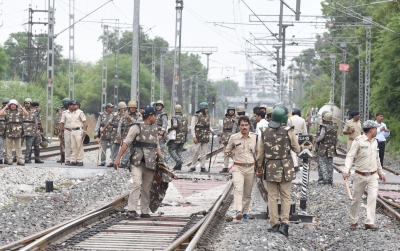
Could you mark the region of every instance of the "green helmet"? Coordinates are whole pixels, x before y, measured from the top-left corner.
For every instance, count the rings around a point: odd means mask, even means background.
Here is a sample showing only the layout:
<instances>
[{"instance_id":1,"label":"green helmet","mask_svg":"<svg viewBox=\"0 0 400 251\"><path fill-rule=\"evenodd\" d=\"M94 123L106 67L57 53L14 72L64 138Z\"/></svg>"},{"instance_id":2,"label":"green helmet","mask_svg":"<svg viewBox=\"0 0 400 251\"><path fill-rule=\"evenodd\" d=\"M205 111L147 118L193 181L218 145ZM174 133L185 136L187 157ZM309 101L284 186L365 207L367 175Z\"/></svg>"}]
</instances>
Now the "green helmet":
<instances>
[{"instance_id":1,"label":"green helmet","mask_svg":"<svg viewBox=\"0 0 400 251\"><path fill-rule=\"evenodd\" d=\"M326 115L325 113L322 119L325 121L332 121L333 119L333 117L331 113L327 112Z\"/></svg>"},{"instance_id":2,"label":"green helmet","mask_svg":"<svg viewBox=\"0 0 400 251\"><path fill-rule=\"evenodd\" d=\"M174 111L177 113L182 113L182 106L178 104L176 106L175 104Z\"/></svg>"},{"instance_id":3,"label":"green helmet","mask_svg":"<svg viewBox=\"0 0 400 251\"><path fill-rule=\"evenodd\" d=\"M199 110L208 109L209 107L207 102L201 102L199 105Z\"/></svg>"},{"instance_id":4,"label":"green helmet","mask_svg":"<svg viewBox=\"0 0 400 251\"><path fill-rule=\"evenodd\" d=\"M287 109L281 106L278 106L274 108L274 109L271 116L271 120L268 125L269 127L274 128L279 128L281 124L282 123L286 123L288 119L287 113Z\"/></svg>"},{"instance_id":5,"label":"green helmet","mask_svg":"<svg viewBox=\"0 0 400 251\"><path fill-rule=\"evenodd\" d=\"M66 107L67 107L68 103L70 100L69 98L64 98L62 101L63 106Z\"/></svg>"},{"instance_id":6,"label":"green helmet","mask_svg":"<svg viewBox=\"0 0 400 251\"><path fill-rule=\"evenodd\" d=\"M228 105L227 110L227 114L229 110L234 110L235 112L235 107L232 105Z\"/></svg>"},{"instance_id":7,"label":"green helmet","mask_svg":"<svg viewBox=\"0 0 400 251\"><path fill-rule=\"evenodd\" d=\"M43 141L40 143L39 144L42 148L46 148L48 146L48 142L47 141Z\"/></svg>"}]
</instances>

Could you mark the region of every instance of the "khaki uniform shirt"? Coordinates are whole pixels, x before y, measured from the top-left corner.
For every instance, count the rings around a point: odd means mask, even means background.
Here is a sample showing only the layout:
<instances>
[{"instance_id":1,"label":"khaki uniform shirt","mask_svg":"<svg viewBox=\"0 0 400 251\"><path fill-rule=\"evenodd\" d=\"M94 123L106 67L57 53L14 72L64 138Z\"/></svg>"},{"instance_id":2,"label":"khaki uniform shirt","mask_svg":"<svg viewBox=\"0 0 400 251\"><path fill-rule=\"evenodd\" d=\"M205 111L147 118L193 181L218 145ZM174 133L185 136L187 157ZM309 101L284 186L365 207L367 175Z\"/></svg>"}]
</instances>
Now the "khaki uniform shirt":
<instances>
[{"instance_id":1,"label":"khaki uniform shirt","mask_svg":"<svg viewBox=\"0 0 400 251\"><path fill-rule=\"evenodd\" d=\"M257 134L255 133L249 132L249 133L246 139L240 132L235 134L231 135L226 148L225 153L231 151L234 153L233 158L232 156L234 162L243 163L254 163L255 161L253 156L256 152L257 151L258 153L258 147L256 144L257 138Z\"/></svg>"},{"instance_id":2,"label":"khaki uniform shirt","mask_svg":"<svg viewBox=\"0 0 400 251\"><path fill-rule=\"evenodd\" d=\"M299 134L306 135L308 134L307 129L306 123L305 120L297 115L295 115L288 119L287 124L289 126L294 126L294 130L295 134Z\"/></svg>"},{"instance_id":3,"label":"khaki uniform shirt","mask_svg":"<svg viewBox=\"0 0 400 251\"><path fill-rule=\"evenodd\" d=\"M82 110L78 109L78 110L71 112L68 110L64 111L61 118L61 123L64 123L64 128L68 128L70 129L72 128L83 127L83 122L86 121L86 117L83 112Z\"/></svg>"},{"instance_id":4,"label":"khaki uniform shirt","mask_svg":"<svg viewBox=\"0 0 400 251\"><path fill-rule=\"evenodd\" d=\"M123 142L124 143L130 147L134 141L136 137L136 136L140 134L140 126L136 124L135 124L130 127L128 134ZM157 149L161 149L160 148L158 137L157 138Z\"/></svg>"},{"instance_id":5,"label":"khaki uniform shirt","mask_svg":"<svg viewBox=\"0 0 400 251\"><path fill-rule=\"evenodd\" d=\"M71 123L73 115L73 112L68 111L70 110L66 110L62 112L60 123L63 123L64 124L64 128L72 128Z\"/></svg>"},{"instance_id":6,"label":"khaki uniform shirt","mask_svg":"<svg viewBox=\"0 0 400 251\"><path fill-rule=\"evenodd\" d=\"M378 143L375 137L370 141L366 135L361 135L356 137L353 142L350 150L346 156L344 173L349 173L353 163L353 159L355 162L355 169L361 172L372 172L377 171L378 174L382 174L382 167L380 163Z\"/></svg>"},{"instance_id":7,"label":"khaki uniform shirt","mask_svg":"<svg viewBox=\"0 0 400 251\"><path fill-rule=\"evenodd\" d=\"M349 131L350 128L354 128L355 130L355 132L351 134L348 134L347 149L347 151L350 151L351 146L354 139L358 136L363 134L362 126L361 125L360 121L357 121L357 122L352 119L350 120L348 120L345 125L343 130L345 131Z\"/></svg>"}]
</instances>

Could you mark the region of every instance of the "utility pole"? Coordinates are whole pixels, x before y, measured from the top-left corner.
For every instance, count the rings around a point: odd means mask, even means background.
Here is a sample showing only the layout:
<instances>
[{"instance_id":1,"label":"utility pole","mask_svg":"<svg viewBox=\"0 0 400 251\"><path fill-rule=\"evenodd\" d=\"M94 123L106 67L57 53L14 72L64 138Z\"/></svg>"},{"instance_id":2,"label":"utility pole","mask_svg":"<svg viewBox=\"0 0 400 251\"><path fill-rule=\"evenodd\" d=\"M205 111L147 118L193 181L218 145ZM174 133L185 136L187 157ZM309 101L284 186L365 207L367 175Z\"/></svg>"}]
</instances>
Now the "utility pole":
<instances>
[{"instance_id":1,"label":"utility pole","mask_svg":"<svg viewBox=\"0 0 400 251\"><path fill-rule=\"evenodd\" d=\"M177 91L180 80L180 64L181 42L181 38L182 20L183 0L176 0L176 14L175 35L175 39L174 60L174 69L172 93L171 102L171 113L172 113L174 105L178 102L178 93Z\"/></svg>"},{"instance_id":2,"label":"utility pole","mask_svg":"<svg viewBox=\"0 0 400 251\"><path fill-rule=\"evenodd\" d=\"M346 71L342 71L342 82L341 99L341 103L342 117L342 121L344 121L345 117L345 103L346 85ZM345 63L346 63L347 59L347 43L342 43L344 42L340 43L340 47L342 50L342 62ZM343 124L343 122L340 123Z\"/></svg>"},{"instance_id":3,"label":"utility pole","mask_svg":"<svg viewBox=\"0 0 400 251\"><path fill-rule=\"evenodd\" d=\"M213 53L211 52L208 52L204 53L201 54L205 54L207 57L207 76L205 84L205 98L207 103L208 90L207 87L208 87L207 84L208 84L207 80L208 82L209 65L209 56Z\"/></svg>"},{"instance_id":4,"label":"utility pole","mask_svg":"<svg viewBox=\"0 0 400 251\"><path fill-rule=\"evenodd\" d=\"M115 33L115 43L116 49L114 57L114 72L115 70L114 77L114 105L117 105L119 100L118 98L119 94L119 71L118 73L119 67L119 25L119 21L117 18L116 22Z\"/></svg>"},{"instance_id":5,"label":"utility pole","mask_svg":"<svg viewBox=\"0 0 400 251\"><path fill-rule=\"evenodd\" d=\"M284 66L285 66L285 56L286 40L286 28L290 26L295 26L292 24L284 24L286 25L281 25L283 31L282 48L282 61L281 65Z\"/></svg>"},{"instance_id":6,"label":"utility pole","mask_svg":"<svg viewBox=\"0 0 400 251\"><path fill-rule=\"evenodd\" d=\"M195 99L194 110L196 111L197 108L195 108L199 105L198 100L198 77L196 74L195 83Z\"/></svg>"},{"instance_id":7,"label":"utility pole","mask_svg":"<svg viewBox=\"0 0 400 251\"><path fill-rule=\"evenodd\" d=\"M108 54L108 38L109 40L108 33L108 25L103 25L103 53L102 72L102 98L101 109L99 110L103 111L107 102L107 72L108 62L107 58Z\"/></svg>"},{"instance_id":8,"label":"utility pole","mask_svg":"<svg viewBox=\"0 0 400 251\"><path fill-rule=\"evenodd\" d=\"M359 75L359 105L360 121L364 121L363 118L364 118L363 103L364 88L363 81L363 74L362 70L363 62L361 59L358 59L359 67L358 71ZM362 52L361 44L357 44L359 56Z\"/></svg>"},{"instance_id":9,"label":"utility pole","mask_svg":"<svg viewBox=\"0 0 400 251\"><path fill-rule=\"evenodd\" d=\"M151 84L151 102L155 102L155 71L155 46L156 45L152 44L152 67Z\"/></svg>"},{"instance_id":10,"label":"utility pole","mask_svg":"<svg viewBox=\"0 0 400 251\"><path fill-rule=\"evenodd\" d=\"M51 139L52 131L53 109L53 99L54 73L54 52L55 54L54 46L54 31L55 19L54 15L55 9L55 0L48 0L48 37L47 60L47 83L46 98L47 102L46 107L46 137Z\"/></svg>"},{"instance_id":11,"label":"utility pole","mask_svg":"<svg viewBox=\"0 0 400 251\"><path fill-rule=\"evenodd\" d=\"M185 83L184 76L182 73L182 81L181 79L182 85L182 111L185 111L186 110L186 106L185 103L186 105L185 89Z\"/></svg>"},{"instance_id":12,"label":"utility pole","mask_svg":"<svg viewBox=\"0 0 400 251\"><path fill-rule=\"evenodd\" d=\"M299 96L299 106L301 110L302 107L302 100L303 84L303 78L302 69L303 63L302 56L303 56L301 53L300 58L300 65L299 69L300 75L299 92L298 90Z\"/></svg>"},{"instance_id":13,"label":"utility pole","mask_svg":"<svg viewBox=\"0 0 400 251\"><path fill-rule=\"evenodd\" d=\"M189 91L189 103L188 110L188 114L191 114L192 112L192 82L193 78L191 77L190 76Z\"/></svg>"},{"instance_id":14,"label":"utility pole","mask_svg":"<svg viewBox=\"0 0 400 251\"><path fill-rule=\"evenodd\" d=\"M369 109L370 89L370 66L371 60L370 62L371 56L371 43L372 37L371 35L372 31L372 27L371 23L372 21L372 17L364 17L364 23L366 31L366 60L365 65L366 63L365 74L365 85L364 106L364 120L368 120L369 118Z\"/></svg>"},{"instance_id":15,"label":"utility pole","mask_svg":"<svg viewBox=\"0 0 400 251\"><path fill-rule=\"evenodd\" d=\"M74 57L74 25L75 21L74 20L75 4L75 0L69 0L69 95L68 95L70 99L74 100L74 62L75 64Z\"/></svg>"},{"instance_id":16,"label":"utility pole","mask_svg":"<svg viewBox=\"0 0 400 251\"><path fill-rule=\"evenodd\" d=\"M166 47L161 47L160 50L160 82L159 80L160 86L160 100L163 100L164 84L164 64L165 56L167 49Z\"/></svg>"},{"instance_id":17,"label":"utility pole","mask_svg":"<svg viewBox=\"0 0 400 251\"><path fill-rule=\"evenodd\" d=\"M139 105L139 92L138 94L139 86L139 35L140 37L139 31L140 21L139 17L140 11L140 0L134 0L133 30L132 49L132 60L131 81L131 100L136 100Z\"/></svg>"},{"instance_id":18,"label":"utility pole","mask_svg":"<svg viewBox=\"0 0 400 251\"><path fill-rule=\"evenodd\" d=\"M336 59L336 55L337 54L334 53L330 54L331 64L331 113L333 117L334 115L334 98L335 82L335 78L336 62L335 64Z\"/></svg>"},{"instance_id":19,"label":"utility pole","mask_svg":"<svg viewBox=\"0 0 400 251\"><path fill-rule=\"evenodd\" d=\"M279 53L279 49L282 47L280 46L273 46L277 51L277 57L276 55L277 65L277 83L280 89L279 90L279 101L282 102L282 92L281 77L281 63Z\"/></svg>"}]
</instances>

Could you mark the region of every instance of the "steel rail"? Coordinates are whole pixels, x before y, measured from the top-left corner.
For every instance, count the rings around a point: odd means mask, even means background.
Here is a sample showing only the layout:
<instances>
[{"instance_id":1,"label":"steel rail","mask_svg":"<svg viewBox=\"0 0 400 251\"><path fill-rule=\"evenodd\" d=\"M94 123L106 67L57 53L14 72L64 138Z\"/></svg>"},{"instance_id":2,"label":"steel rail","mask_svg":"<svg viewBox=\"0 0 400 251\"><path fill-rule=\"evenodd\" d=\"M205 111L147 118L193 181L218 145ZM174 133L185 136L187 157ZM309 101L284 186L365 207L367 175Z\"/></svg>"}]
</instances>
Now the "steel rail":
<instances>
[{"instance_id":1,"label":"steel rail","mask_svg":"<svg viewBox=\"0 0 400 251\"><path fill-rule=\"evenodd\" d=\"M215 205L210 213L207 215L205 220L185 250L186 251L191 251L195 249L198 242L205 231L209 225L219 209L223 203L223 202L232 191L233 187L233 183L231 179L227 185L224 191L224 192Z\"/></svg>"}]
</instances>

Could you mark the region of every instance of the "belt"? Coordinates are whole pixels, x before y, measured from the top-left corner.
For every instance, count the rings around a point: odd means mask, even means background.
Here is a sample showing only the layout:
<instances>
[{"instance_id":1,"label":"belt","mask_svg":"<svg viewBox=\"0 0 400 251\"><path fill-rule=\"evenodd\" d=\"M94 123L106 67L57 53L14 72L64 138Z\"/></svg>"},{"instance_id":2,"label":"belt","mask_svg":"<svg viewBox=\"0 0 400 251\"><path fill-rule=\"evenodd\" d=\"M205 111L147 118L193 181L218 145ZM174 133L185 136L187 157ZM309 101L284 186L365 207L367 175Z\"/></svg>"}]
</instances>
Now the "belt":
<instances>
[{"instance_id":1,"label":"belt","mask_svg":"<svg viewBox=\"0 0 400 251\"><path fill-rule=\"evenodd\" d=\"M139 147L139 148L143 147L147 148L148 147L153 148L157 148L157 144L156 143L140 142L135 142L133 145L133 147Z\"/></svg>"},{"instance_id":2,"label":"belt","mask_svg":"<svg viewBox=\"0 0 400 251\"><path fill-rule=\"evenodd\" d=\"M234 165L245 167L249 167L254 166L255 163L242 163L234 162Z\"/></svg>"},{"instance_id":3,"label":"belt","mask_svg":"<svg viewBox=\"0 0 400 251\"><path fill-rule=\"evenodd\" d=\"M36 123L33 121L23 121L23 123Z\"/></svg>"},{"instance_id":4,"label":"belt","mask_svg":"<svg viewBox=\"0 0 400 251\"><path fill-rule=\"evenodd\" d=\"M355 173L359 174L363 176L370 176L376 173L376 171L370 172L361 172L357 170L355 170Z\"/></svg>"},{"instance_id":5,"label":"belt","mask_svg":"<svg viewBox=\"0 0 400 251\"><path fill-rule=\"evenodd\" d=\"M350 137L349 136L349 140L352 141L355 139Z\"/></svg>"},{"instance_id":6,"label":"belt","mask_svg":"<svg viewBox=\"0 0 400 251\"><path fill-rule=\"evenodd\" d=\"M74 131L84 129L81 127L77 127L75 128L63 128L66 130L70 131Z\"/></svg>"},{"instance_id":7,"label":"belt","mask_svg":"<svg viewBox=\"0 0 400 251\"><path fill-rule=\"evenodd\" d=\"M226 128L222 130L225 132L231 132L233 128Z\"/></svg>"},{"instance_id":8,"label":"belt","mask_svg":"<svg viewBox=\"0 0 400 251\"><path fill-rule=\"evenodd\" d=\"M209 126L195 126L195 129L209 129Z\"/></svg>"}]
</instances>

